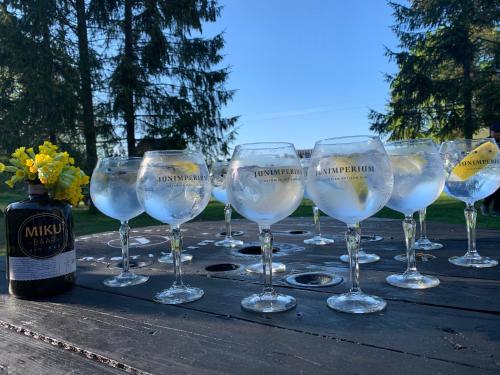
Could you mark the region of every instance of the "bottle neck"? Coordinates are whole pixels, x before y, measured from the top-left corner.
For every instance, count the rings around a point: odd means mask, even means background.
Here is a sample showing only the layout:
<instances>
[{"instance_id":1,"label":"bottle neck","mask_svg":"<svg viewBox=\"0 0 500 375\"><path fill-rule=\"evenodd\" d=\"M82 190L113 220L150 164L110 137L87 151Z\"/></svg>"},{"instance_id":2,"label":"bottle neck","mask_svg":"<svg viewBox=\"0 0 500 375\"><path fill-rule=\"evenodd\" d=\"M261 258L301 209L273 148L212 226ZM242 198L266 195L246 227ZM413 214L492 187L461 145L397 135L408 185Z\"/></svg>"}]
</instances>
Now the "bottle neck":
<instances>
[{"instance_id":1,"label":"bottle neck","mask_svg":"<svg viewBox=\"0 0 500 375\"><path fill-rule=\"evenodd\" d=\"M29 183L28 186L28 194L30 199L48 199L48 191L45 186L40 183Z\"/></svg>"}]
</instances>

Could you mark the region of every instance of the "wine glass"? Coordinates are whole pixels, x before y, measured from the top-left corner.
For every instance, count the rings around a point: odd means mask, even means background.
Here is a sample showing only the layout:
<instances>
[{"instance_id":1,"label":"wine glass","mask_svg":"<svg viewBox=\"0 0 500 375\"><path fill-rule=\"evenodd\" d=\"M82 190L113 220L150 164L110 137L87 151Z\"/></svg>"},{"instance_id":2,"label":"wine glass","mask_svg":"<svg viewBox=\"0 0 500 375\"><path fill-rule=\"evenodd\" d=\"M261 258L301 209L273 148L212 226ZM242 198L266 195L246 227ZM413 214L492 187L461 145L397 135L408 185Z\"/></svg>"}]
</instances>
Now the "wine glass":
<instances>
[{"instance_id":1,"label":"wine glass","mask_svg":"<svg viewBox=\"0 0 500 375\"><path fill-rule=\"evenodd\" d=\"M185 150L166 150L164 151L152 151L146 152L139 170L137 182L137 196L147 214L160 221L170 225L170 238L174 269L175 281L171 287L156 294L153 300L165 304L179 304L194 301L201 298L204 293L202 289L184 285L182 280L181 263L182 239L181 225L199 215L208 204L211 193L211 184L208 169L202 154L197 151Z\"/></svg>"},{"instance_id":2,"label":"wine glass","mask_svg":"<svg viewBox=\"0 0 500 375\"><path fill-rule=\"evenodd\" d=\"M328 298L327 303L330 308L347 313L366 313L379 311L385 308L386 303L382 298L363 293L359 284L359 266L358 255L361 237L360 222L374 214L384 207L391 194L393 183L393 178L389 159L379 138L374 136L355 136L328 139L316 142L312 155L306 183L309 194L320 209L328 215L343 222L347 225L346 240L349 256L351 288L349 292Z\"/></svg>"},{"instance_id":3,"label":"wine glass","mask_svg":"<svg viewBox=\"0 0 500 375\"><path fill-rule=\"evenodd\" d=\"M440 243L430 241L427 237L426 212L427 208L424 208L419 211L420 236L415 243L415 249L420 250L429 251L441 249L444 246Z\"/></svg>"},{"instance_id":4,"label":"wine glass","mask_svg":"<svg viewBox=\"0 0 500 375\"><path fill-rule=\"evenodd\" d=\"M424 208L419 211L419 219L420 235L414 246L416 250L429 251L441 249L444 246L440 243L430 241L427 237L426 224L426 209L428 208ZM428 261L436 258L433 254L419 253L415 253L416 260ZM407 262L406 254L395 255L394 259L401 262Z\"/></svg>"},{"instance_id":5,"label":"wine glass","mask_svg":"<svg viewBox=\"0 0 500 375\"><path fill-rule=\"evenodd\" d=\"M229 162L215 162L212 168L212 194L215 199L225 205L224 211L225 223L225 237L223 240L215 242L215 246L218 246L230 248L238 247L243 245L243 241L232 238L231 223L232 209L227 197L226 184L226 178Z\"/></svg>"},{"instance_id":6,"label":"wine glass","mask_svg":"<svg viewBox=\"0 0 500 375\"><path fill-rule=\"evenodd\" d=\"M480 256L476 249L476 222L477 212L474 206L475 202L482 199L496 191L500 186L500 156L498 147L494 139L486 138L478 140L460 140L444 142L441 147L440 151L445 164L446 175L445 192L449 195L463 201L466 205L464 212L466 220L468 240L468 250L464 256L457 256L449 258L450 263L460 266L479 268L492 267L497 265L499 261L486 257Z\"/></svg>"},{"instance_id":7,"label":"wine glass","mask_svg":"<svg viewBox=\"0 0 500 375\"><path fill-rule=\"evenodd\" d=\"M403 222L406 246L407 270L402 274L394 274L386 277L387 283L398 287L416 289L424 289L437 286L440 282L438 278L433 276L423 275L417 271L415 256L415 246L416 223L413 217L414 213L428 206L438 198L443 188L444 182L444 167L435 143L430 139L413 139L390 142L386 143L386 149L390 157L394 175L394 185L393 192L387 206L405 215Z\"/></svg>"},{"instance_id":8,"label":"wine glass","mask_svg":"<svg viewBox=\"0 0 500 375\"><path fill-rule=\"evenodd\" d=\"M130 229L128 221L144 212L137 198L136 191L136 183L138 170L141 162L141 158L135 157L125 158L113 157L99 159L93 172L90 184L90 192L92 200L97 209L107 216L121 221L119 232L122 251L122 271L119 275L105 279L103 282L106 286L113 287L122 287L140 284L146 282L149 278L148 276L140 275L134 273L129 270L130 265L129 254L129 235Z\"/></svg>"},{"instance_id":9,"label":"wine glass","mask_svg":"<svg viewBox=\"0 0 500 375\"><path fill-rule=\"evenodd\" d=\"M320 211L318 207L314 204L312 209L313 211L313 219L315 230L314 236L303 241L305 244L318 245L325 245L334 243L334 239L326 238L321 235L320 224ZM304 177L307 178L307 173L310 163L310 158L300 158L302 168L303 168ZM305 186L304 198L312 200L309 195L306 187Z\"/></svg>"},{"instance_id":10,"label":"wine glass","mask_svg":"<svg viewBox=\"0 0 500 375\"><path fill-rule=\"evenodd\" d=\"M158 258L158 262L162 263L173 264L173 250L169 253L165 254ZM191 261L193 259L193 255L191 254L185 253L183 249L181 255L181 261L182 263Z\"/></svg>"},{"instance_id":11,"label":"wine glass","mask_svg":"<svg viewBox=\"0 0 500 375\"><path fill-rule=\"evenodd\" d=\"M362 247L360 247L358 253L358 260L359 264L363 264L372 263L376 262L380 260L380 256L374 253L366 253ZM342 262L349 263L349 254L344 254L339 257ZM377 238L375 234L370 236L372 238ZM362 237L361 242L362 243L364 242Z\"/></svg>"},{"instance_id":12,"label":"wine glass","mask_svg":"<svg viewBox=\"0 0 500 375\"><path fill-rule=\"evenodd\" d=\"M300 204L303 198L304 186L302 169L293 145L289 143L254 143L250 144L239 145L235 148L228 171L227 180L227 189L229 200L238 213L248 219L257 223L259 227L259 236L263 260L263 272L265 276L265 286L262 293L254 294L241 300L242 309L249 311L268 313L286 311L296 306L296 301L294 297L278 293L272 287L272 258L273 238L270 226L290 215Z\"/></svg>"}]
</instances>

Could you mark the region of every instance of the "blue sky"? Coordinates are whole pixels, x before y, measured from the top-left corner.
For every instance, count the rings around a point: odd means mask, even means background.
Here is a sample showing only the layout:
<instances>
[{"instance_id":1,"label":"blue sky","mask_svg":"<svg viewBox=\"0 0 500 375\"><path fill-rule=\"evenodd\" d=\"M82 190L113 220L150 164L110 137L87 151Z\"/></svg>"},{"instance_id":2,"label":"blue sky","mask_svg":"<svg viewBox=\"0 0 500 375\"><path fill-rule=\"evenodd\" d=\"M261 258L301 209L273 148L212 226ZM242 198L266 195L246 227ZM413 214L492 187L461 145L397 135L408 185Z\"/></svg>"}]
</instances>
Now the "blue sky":
<instances>
[{"instance_id":1,"label":"blue sky","mask_svg":"<svg viewBox=\"0 0 500 375\"><path fill-rule=\"evenodd\" d=\"M369 108L382 110L388 97L388 84L384 81L383 72L395 72L395 67L384 54L384 45L393 48L397 46L397 40L389 28L394 22L390 8L384 0L221 0L220 4L225 6L222 15L216 23L205 26L204 32L208 35L225 30L225 64L231 66L232 71L227 87L238 90L233 101L223 111L224 115L240 115L237 140L234 144L264 141L286 141L294 143L297 148L312 148L316 140L340 136L370 133L367 115Z\"/></svg>"}]
</instances>

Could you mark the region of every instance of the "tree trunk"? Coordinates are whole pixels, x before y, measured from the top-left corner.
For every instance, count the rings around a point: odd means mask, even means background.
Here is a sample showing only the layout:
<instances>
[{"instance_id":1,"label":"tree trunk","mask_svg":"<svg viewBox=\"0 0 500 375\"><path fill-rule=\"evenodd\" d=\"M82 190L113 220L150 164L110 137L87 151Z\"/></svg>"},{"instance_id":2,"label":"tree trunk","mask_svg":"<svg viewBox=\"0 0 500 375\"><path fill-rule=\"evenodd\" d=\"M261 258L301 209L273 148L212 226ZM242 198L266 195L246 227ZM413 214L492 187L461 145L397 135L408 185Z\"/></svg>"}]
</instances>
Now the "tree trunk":
<instances>
[{"instance_id":1,"label":"tree trunk","mask_svg":"<svg viewBox=\"0 0 500 375\"><path fill-rule=\"evenodd\" d=\"M470 59L466 59L463 63L464 82L463 91L464 119L464 126L463 131L465 139L472 139L474 134L475 128L474 120L472 112L472 91L471 68L472 63Z\"/></svg>"},{"instance_id":2,"label":"tree trunk","mask_svg":"<svg viewBox=\"0 0 500 375\"><path fill-rule=\"evenodd\" d=\"M128 154L130 156L136 156L135 124L134 105L134 88L133 83L135 80L133 69L134 60L133 45L132 16L132 0L125 0L125 4L124 31L125 37L124 54L127 75L124 81L124 97L125 102L124 105L124 118L126 125L126 131Z\"/></svg>"},{"instance_id":3,"label":"tree trunk","mask_svg":"<svg viewBox=\"0 0 500 375\"><path fill-rule=\"evenodd\" d=\"M80 99L82 104L84 133L86 148L86 172L91 173L92 169L95 165L97 161L96 138L96 132L94 124L94 119L92 93L91 71L90 64L86 14L85 5L85 0L76 0L74 4L77 16L77 30L79 54L79 69L81 85Z\"/></svg>"},{"instance_id":4,"label":"tree trunk","mask_svg":"<svg viewBox=\"0 0 500 375\"><path fill-rule=\"evenodd\" d=\"M45 124L45 129L47 129L50 142L56 144L57 142L56 128L58 119L55 119L53 107L55 105L53 95L54 90L53 71L53 57L52 53L50 27L49 23L48 8L47 3L41 4L42 28L42 43L43 47L42 62L40 70L40 81L45 87L45 94L42 99L42 114Z\"/></svg>"}]
</instances>

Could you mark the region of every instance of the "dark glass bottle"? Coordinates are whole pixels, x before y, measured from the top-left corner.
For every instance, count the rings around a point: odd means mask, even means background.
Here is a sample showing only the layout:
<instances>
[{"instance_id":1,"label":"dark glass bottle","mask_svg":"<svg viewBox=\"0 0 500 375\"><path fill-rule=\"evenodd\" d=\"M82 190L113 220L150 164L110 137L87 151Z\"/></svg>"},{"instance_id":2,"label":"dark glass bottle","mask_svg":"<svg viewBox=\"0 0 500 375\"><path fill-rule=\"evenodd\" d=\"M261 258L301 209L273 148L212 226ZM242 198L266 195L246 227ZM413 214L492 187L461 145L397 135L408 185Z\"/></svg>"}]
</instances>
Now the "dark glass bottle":
<instances>
[{"instance_id":1,"label":"dark glass bottle","mask_svg":"<svg viewBox=\"0 0 500 375\"><path fill-rule=\"evenodd\" d=\"M5 210L7 253L7 277L10 293L16 297L25 298L37 298L55 295L66 291L72 288L75 282L76 260L74 245L72 210L70 205L51 199L42 183L29 183L29 198L9 205Z\"/></svg>"}]
</instances>

